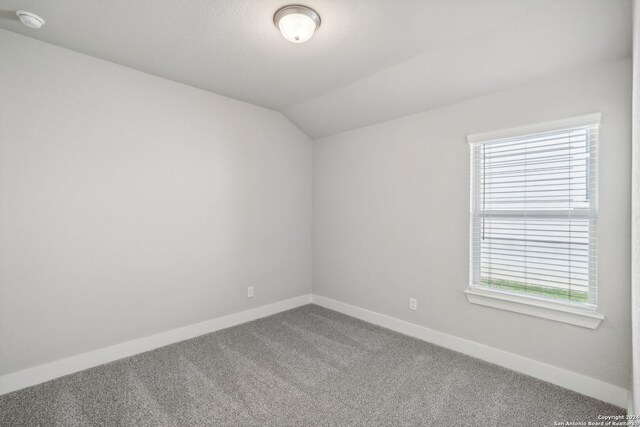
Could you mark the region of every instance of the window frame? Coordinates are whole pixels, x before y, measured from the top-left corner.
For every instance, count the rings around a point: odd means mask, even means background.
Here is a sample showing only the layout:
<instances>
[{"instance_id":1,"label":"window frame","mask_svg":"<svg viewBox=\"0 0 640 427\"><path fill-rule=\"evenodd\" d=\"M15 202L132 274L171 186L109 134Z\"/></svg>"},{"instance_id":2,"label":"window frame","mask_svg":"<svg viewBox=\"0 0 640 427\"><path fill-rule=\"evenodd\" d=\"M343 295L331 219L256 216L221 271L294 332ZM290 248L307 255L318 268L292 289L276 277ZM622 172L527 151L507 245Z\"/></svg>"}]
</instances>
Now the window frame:
<instances>
[{"instance_id":1,"label":"window frame","mask_svg":"<svg viewBox=\"0 0 640 427\"><path fill-rule=\"evenodd\" d=\"M597 305L597 300L587 303L566 302L523 293L514 293L497 289L492 289L474 284L474 266L481 254L481 251L474 251L474 207L478 207L477 192L474 188L474 184L480 177L480 167L474 167L472 153L475 145L487 142L517 137L523 137L536 134L561 130L573 127L594 125L599 126L601 121L601 113L593 113L564 119L495 131L469 135L467 139L470 147L470 182L469 274L469 286L464 292L471 303L553 320L593 329L598 327L604 316L596 311ZM597 220L597 191L598 171L596 165L593 161L590 165L591 170L587 178L593 180L593 185L589 195L589 212L584 216L590 219L589 228L594 227ZM596 244L590 233L589 248ZM596 154L599 146L599 134L594 149ZM594 265L594 279L598 267ZM593 283L596 288L598 283Z\"/></svg>"}]
</instances>

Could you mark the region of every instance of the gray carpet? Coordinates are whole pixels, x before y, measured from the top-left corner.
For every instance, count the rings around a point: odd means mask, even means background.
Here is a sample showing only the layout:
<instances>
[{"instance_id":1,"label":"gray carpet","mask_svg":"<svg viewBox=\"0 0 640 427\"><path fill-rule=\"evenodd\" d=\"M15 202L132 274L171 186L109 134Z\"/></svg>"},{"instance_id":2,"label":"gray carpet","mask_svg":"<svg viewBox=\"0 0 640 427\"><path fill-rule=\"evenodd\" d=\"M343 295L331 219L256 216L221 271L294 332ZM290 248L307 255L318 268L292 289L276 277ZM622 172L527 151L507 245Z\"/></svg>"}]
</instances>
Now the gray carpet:
<instances>
[{"instance_id":1,"label":"gray carpet","mask_svg":"<svg viewBox=\"0 0 640 427\"><path fill-rule=\"evenodd\" d=\"M625 414L622 409L482 361L384 329L314 305L303 307L77 373L0 397L0 425L64 425L68 426L171 425L286 426L338 425L537 426L569 421L597 421L597 415Z\"/></svg>"}]
</instances>

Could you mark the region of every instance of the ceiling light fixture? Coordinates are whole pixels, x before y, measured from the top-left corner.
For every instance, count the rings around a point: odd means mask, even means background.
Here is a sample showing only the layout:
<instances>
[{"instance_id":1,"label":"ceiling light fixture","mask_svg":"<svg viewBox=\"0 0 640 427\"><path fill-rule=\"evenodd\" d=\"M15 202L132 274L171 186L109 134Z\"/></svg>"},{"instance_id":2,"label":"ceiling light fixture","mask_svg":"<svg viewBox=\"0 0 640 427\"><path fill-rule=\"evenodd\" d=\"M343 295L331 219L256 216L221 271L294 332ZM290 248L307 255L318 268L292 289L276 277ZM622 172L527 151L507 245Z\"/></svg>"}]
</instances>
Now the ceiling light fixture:
<instances>
[{"instance_id":1,"label":"ceiling light fixture","mask_svg":"<svg viewBox=\"0 0 640 427\"><path fill-rule=\"evenodd\" d=\"M317 12L305 6L299 5L290 5L282 8L277 11L274 16L274 25L278 28L285 39L293 43L303 43L309 40L320 25L321 21L320 17Z\"/></svg>"},{"instance_id":2,"label":"ceiling light fixture","mask_svg":"<svg viewBox=\"0 0 640 427\"><path fill-rule=\"evenodd\" d=\"M22 24L30 28L35 29L40 29L45 23L44 19L30 12L20 10L16 12L16 14L20 20Z\"/></svg>"}]
</instances>

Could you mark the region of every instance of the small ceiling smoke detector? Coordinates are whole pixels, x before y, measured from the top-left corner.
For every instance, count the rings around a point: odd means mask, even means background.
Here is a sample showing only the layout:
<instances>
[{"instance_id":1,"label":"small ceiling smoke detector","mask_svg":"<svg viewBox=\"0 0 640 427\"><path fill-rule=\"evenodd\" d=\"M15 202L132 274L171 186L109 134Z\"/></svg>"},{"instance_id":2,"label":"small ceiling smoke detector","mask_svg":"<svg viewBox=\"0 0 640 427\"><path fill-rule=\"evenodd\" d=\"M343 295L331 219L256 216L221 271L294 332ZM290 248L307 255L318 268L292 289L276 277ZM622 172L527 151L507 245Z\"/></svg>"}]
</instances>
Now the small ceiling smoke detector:
<instances>
[{"instance_id":1,"label":"small ceiling smoke detector","mask_svg":"<svg viewBox=\"0 0 640 427\"><path fill-rule=\"evenodd\" d=\"M45 23L44 19L30 12L24 11L17 11L16 14L19 18L22 23L26 26L33 29L40 29Z\"/></svg>"},{"instance_id":2,"label":"small ceiling smoke detector","mask_svg":"<svg viewBox=\"0 0 640 427\"><path fill-rule=\"evenodd\" d=\"M317 12L305 6L297 5L290 5L282 8L277 11L274 16L274 25L278 28L285 39L293 43L303 43L309 40L321 23L320 17Z\"/></svg>"}]
</instances>

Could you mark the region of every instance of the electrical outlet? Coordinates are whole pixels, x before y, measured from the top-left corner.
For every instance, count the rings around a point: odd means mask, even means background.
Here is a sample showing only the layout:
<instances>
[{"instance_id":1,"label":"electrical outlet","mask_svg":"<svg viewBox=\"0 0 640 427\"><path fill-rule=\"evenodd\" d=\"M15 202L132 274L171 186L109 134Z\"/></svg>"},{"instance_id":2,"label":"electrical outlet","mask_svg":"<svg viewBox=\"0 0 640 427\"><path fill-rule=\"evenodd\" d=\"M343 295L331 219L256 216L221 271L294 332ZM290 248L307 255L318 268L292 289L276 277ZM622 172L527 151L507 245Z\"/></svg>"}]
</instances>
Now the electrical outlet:
<instances>
[{"instance_id":1,"label":"electrical outlet","mask_svg":"<svg viewBox=\"0 0 640 427\"><path fill-rule=\"evenodd\" d=\"M410 298L409 301L409 306L410 310L412 310L416 311L417 309L417 299L415 298Z\"/></svg>"},{"instance_id":2,"label":"electrical outlet","mask_svg":"<svg viewBox=\"0 0 640 427\"><path fill-rule=\"evenodd\" d=\"M247 293L248 297L253 297L254 295L254 289L251 285L249 288L248 286L248 291Z\"/></svg>"}]
</instances>

